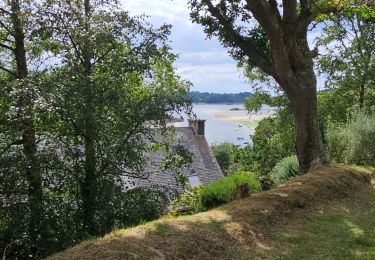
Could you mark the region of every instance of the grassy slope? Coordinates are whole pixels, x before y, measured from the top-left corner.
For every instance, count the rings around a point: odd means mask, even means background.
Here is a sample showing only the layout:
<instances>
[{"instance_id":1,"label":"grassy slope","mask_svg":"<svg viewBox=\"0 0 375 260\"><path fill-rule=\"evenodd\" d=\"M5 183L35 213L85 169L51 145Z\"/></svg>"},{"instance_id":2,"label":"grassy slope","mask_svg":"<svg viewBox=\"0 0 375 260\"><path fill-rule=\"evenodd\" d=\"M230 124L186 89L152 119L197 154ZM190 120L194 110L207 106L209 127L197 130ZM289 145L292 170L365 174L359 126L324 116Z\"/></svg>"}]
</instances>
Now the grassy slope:
<instances>
[{"instance_id":1,"label":"grassy slope","mask_svg":"<svg viewBox=\"0 0 375 260\"><path fill-rule=\"evenodd\" d=\"M130 229L115 231L103 238L88 241L52 257L51 259L155 259L273 259L277 258L292 259L375 259L375 191L364 175L359 172L334 166L328 166L294 179L282 187L254 195L247 199L237 201L211 211L191 216L168 219L163 219Z\"/></svg>"},{"instance_id":2,"label":"grassy slope","mask_svg":"<svg viewBox=\"0 0 375 260\"><path fill-rule=\"evenodd\" d=\"M365 188L354 196L340 200L332 202L320 207L303 219L298 219L291 225L285 226L276 230L270 238L274 247L272 250L262 252L263 257L269 259L279 258L280 259L375 259L375 189Z\"/></svg>"}]
</instances>

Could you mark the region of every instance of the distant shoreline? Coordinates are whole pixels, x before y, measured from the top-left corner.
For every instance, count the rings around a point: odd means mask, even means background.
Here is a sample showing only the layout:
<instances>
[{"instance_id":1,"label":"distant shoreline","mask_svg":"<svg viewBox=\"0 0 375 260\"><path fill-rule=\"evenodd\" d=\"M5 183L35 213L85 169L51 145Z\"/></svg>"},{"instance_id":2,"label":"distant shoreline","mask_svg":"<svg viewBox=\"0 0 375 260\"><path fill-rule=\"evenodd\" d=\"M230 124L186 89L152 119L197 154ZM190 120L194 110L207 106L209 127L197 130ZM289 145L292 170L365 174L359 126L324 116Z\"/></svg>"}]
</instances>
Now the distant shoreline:
<instances>
[{"instance_id":1,"label":"distant shoreline","mask_svg":"<svg viewBox=\"0 0 375 260\"><path fill-rule=\"evenodd\" d=\"M193 106L194 104L199 105L245 105L242 103L237 103L239 102L231 103L227 102L219 103L215 103L199 102L192 102Z\"/></svg>"},{"instance_id":2,"label":"distant shoreline","mask_svg":"<svg viewBox=\"0 0 375 260\"><path fill-rule=\"evenodd\" d=\"M247 110L242 106L244 105L240 103L234 104L211 104L197 103L193 103L193 109L195 105L208 106L204 109L205 113L209 114L219 120L224 121L235 123L241 125L250 129L254 131L258 124L262 119L275 116L273 113L269 113L267 109L263 109L261 113L249 114ZM218 107L214 107L210 108L209 105L213 105L223 106L222 108ZM242 107L234 109L237 105ZM226 107L227 105L232 107Z\"/></svg>"},{"instance_id":3,"label":"distant shoreline","mask_svg":"<svg viewBox=\"0 0 375 260\"><path fill-rule=\"evenodd\" d=\"M218 104L230 104L243 103L245 99L253 95L253 94L249 92L231 93L214 93L204 92L192 91L188 93L186 97L194 103L197 102L197 103Z\"/></svg>"}]
</instances>

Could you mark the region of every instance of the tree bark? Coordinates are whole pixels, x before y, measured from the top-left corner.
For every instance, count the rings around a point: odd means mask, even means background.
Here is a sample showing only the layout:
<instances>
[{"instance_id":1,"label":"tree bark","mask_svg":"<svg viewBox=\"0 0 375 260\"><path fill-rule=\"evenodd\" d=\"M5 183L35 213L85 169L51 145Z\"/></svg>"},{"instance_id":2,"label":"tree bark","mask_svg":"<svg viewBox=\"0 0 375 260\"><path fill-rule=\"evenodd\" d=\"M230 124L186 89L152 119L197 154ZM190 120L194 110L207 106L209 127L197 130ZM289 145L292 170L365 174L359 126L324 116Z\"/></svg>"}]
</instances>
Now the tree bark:
<instances>
[{"instance_id":1,"label":"tree bark","mask_svg":"<svg viewBox=\"0 0 375 260\"><path fill-rule=\"evenodd\" d=\"M359 108L362 110L364 106L365 89L366 82L362 82L359 87Z\"/></svg>"},{"instance_id":2,"label":"tree bark","mask_svg":"<svg viewBox=\"0 0 375 260\"><path fill-rule=\"evenodd\" d=\"M81 185L83 204L83 223L85 231L92 235L96 234L95 218L96 206L96 192L97 188L96 175L96 152L93 134L92 129L91 118L87 118L85 126L85 177L83 182Z\"/></svg>"},{"instance_id":3,"label":"tree bark","mask_svg":"<svg viewBox=\"0 0 375 260\"><path fill-rule=\"evenodd\" d=\"M301 86L302 91L296 93L290 96L290 99L292 106L295 119L296 141L296 146L297 154L300 164L300 170L305 173L309 170L318 167L327 162L325 155L320 133L318 122L317 107L317 102L316 87L314 81L308 86Z\"/></svg>"},{"instance_id":4,"label":"tree bark","mask_svg":"<svg viewBox=\"0 0 375 260\"><path fill-rule=\"evenodd\" d=\"M308 68L304 70L300 70L292 76L288 76L293 80L279 82L280 85L285 91L291 104L293 112L295 124L296 138L296 150L301 172L305 173L326 163L327 163L327 160L324 149L318 122L317 99L316 77L312 68Z\"/></svg>"},{"instance_id":5,"label":"tree bark","mask_svg":"<svg viewBox=\"0 0 375 260\"><path fill-rule=\"evenodd\" d=\"M83 202L83 223L86 232L91 235L96 235L97 231L95 223L95 218L97 203L97 186L96 163L95 131L94 116L95 106L94 99L94 95L90 78L92 71L92 63L91 65L92 53L90 39L85 39L82 52L83 58L83 66L86 83L84 87L85 89L85 123L84 127L85 155L85 175L84 180L81 186ZM88 33L90 29L91 9L90 0L84 0L85 21L84 28Z\"/></svg>"},{"instance_id":6,"label":"tree bark","mask_svg":"<svg viewBox=\"0 0 375 260\"><path fill-rule=\"evenodd\" d=\"M20 106L23 111L22 117L23 131L22 135L23 139L23 151L26 162L25 172L28 183L28 196L30 212L29 233L34 244L36 244L39 239L41 223L42 199L42 181L40 169L37 157L37 150L35 126L33 110L32 111L33 102L30 93L26 93L20 102ZM15 45L14 55L16 60L17 76L21 81L21 84L25 84L22 80L25 80L28 76L28 70L25 46L25 37L22 24L20 0L13 0L11 3L11 17L13 26Z\"/></svg>"},{"instance_id":7,"label":"tree bark","mask_svg":"<svg viewBox=\"0 0 375 260\"><path fill-rule=\"evenodd\" d=\"M88 234L92 235L96 235L95 214L96 214L97 202L96 198L97 194L97 186L96 163L95 131L94 119L94 115L95 105L93 99L93 93L90 82L89 78L91 71L91 67L89 62L87 62L85 68L85 73L87 82L85 85L85 112L84 136L85 158L85 162L84 166L85 174L83 183L81 183L82 196L83 202L83 222L85 230Z\"/></svg>"}]
</instances>

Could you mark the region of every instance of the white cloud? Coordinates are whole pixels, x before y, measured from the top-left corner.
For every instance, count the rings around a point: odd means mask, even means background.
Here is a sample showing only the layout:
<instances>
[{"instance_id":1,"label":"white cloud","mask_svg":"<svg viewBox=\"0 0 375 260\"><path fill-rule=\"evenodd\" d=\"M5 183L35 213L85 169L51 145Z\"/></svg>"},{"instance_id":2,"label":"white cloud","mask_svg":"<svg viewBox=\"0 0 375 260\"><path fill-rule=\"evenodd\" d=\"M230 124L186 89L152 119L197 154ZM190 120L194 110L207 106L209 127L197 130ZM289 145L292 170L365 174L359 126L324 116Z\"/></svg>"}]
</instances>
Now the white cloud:
<instances>
[{"instance_id":1,"label":"white cloud","mask_svg":"<svg viewBox=\"0 0 375 260\"><path fill-rule=\"evenodd\" d=\"M177 21L175 20L183 21L189 24L192 24L189 20L189 11L188 6L186 0L141 0L121 0L123 6L127 10L133 15L145 14L149 15L153 17L160 17L164 18L166 22Z\"/></svg>"},{"instance_id":2,"label":"white cloud","mask_svg":"<svg viewBox=\"0 0 375 260\"><path fill-rule=\"evenodd\" d=\"M189 12L188 0L120 0L125 10L129 11L130 15L136 15L145 14L150 16L149 21L156 24L168 23L172 25L171 45L173 52L179 54L179 58L175 66L179 75L184 79L191 81L195 87L191 90L226 93L248 91L251 88L246 84L241 72L236 67L235 61L227 54L227 50L220 45L219 41L215 38L207 40L202 28L200 25L194 24L190 21Z\"/></svg>"},{"instance_id":3,"label":"white cloud","mask_svg":"<svg viewBox=\"0 0 375 260\"><path fill-rule=\"evenodd\" d=\"M222 58L227 58L228 56L227 52L223 51L198 51L196 52L181 52L180 54L181 58L188 59L205 59ZM176 52L179 53L179 51Z\"/></svg>"},{"instance_id":4,"label":"white cloud","mask_svg":"<svg viewBox=\"0 0 375 260\"><path fill-rule=\"evenodd\" d=\"M216 64L209 64L199 65L184 63L176 63L177 72L182 78L188 80L192 82L194 86L193 90L226 93L231 92L250 91L250 86L246 82L239 69L237 69L234 63Z\"/></svg>"},{"instance_id":5,"label":"white cloud","mask_svg":"<svg viewBox=\"0 0 375 260\"><path fill-rule=\"evenodd\" d=\"M193 63L197 65L200 64L210 64L215 63L219 64L228 63L232 63L232 59L225 50L220 50L216 51L173 51L179 55L179 59L177 60L183 63Z\"/></svg>"}]
</instances>

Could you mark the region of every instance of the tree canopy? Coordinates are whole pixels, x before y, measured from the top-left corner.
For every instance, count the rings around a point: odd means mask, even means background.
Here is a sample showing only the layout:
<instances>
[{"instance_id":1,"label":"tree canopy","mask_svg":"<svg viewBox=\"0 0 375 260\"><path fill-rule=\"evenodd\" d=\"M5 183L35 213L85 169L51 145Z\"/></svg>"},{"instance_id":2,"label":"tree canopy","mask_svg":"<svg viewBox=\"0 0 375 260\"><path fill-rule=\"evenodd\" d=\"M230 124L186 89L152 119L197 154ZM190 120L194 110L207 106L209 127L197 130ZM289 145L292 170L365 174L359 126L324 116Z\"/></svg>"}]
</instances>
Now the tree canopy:
<instances>
[{"instance_id":1,"label":"tree canopy","mask_svg":"<svg viewBox=\"0 0 375 260\"><path fill-rule=\"evenodd\" d=\"M128 194L124 188L124 179L129 176L142 178L145 174L145 167L153 153L165 147L165 154L170 163L165 167L174 167L176 163L169 156L184 152L155 137L169 131L167 124L170 118L176 114L190 111L190 103L186 98L190 84L176 75L173 64L176 58L168 45L170 26L165 24L157 28L148 23L144 17L132 17L115 1L86 0L82 1L27 1L11 0L0 2L1 19L0 24L0 112L0 212L0 247L4 248L11 243L6 256L23 258L28 255L41 258L87 237L103 234L117 225L128 225L137 223L144 216L148 219L154 217L163 210L159 208L161 197L158 191L147 193L141 190ZM143 203L152 212L137 210L129 212L138 203ZM185 163L180 155L178 163ZM156 203L153 207L147 201Z\"/></svg>"}]
</instances>

